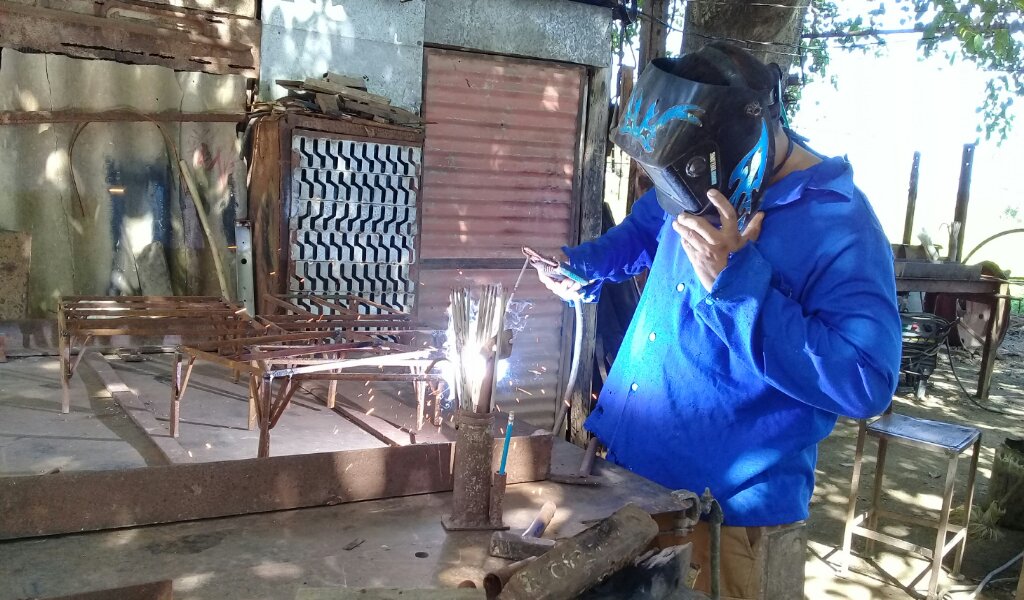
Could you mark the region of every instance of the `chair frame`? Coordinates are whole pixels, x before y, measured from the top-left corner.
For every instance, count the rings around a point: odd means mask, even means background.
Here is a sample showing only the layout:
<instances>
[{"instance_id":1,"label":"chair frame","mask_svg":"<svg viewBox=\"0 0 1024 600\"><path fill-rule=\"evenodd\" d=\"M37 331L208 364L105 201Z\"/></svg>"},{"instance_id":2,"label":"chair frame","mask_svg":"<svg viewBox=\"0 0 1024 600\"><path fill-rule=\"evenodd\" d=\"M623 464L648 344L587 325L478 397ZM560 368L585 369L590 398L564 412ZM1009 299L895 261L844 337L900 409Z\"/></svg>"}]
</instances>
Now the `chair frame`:
<instances>
[{"instance_id":1,"label":"chair frame","mask_svg":"<svg viewBox=\"0 0 1024 600\"><path fill-rule=\"evenodd\" d=\"M951 449L926 442L870 431L867 420L860 420L841 558L840 574L845 576L849 571L853 535L867 538L867 551L871 552L875 541L907 551L929 560L931 564L914 578L906 588L912 589L926 574L930 574L926 600L935 600L943 558L955 548L956 552L952 570L954 576L959 574L966 546L967 530L971 514L981 442L981 432L977 431L977 438L960 449ZM880 502L886 456L889 441L945 454L948 461L947 470L943 480L943 500L937 523L927 519L881 509ZM902 523L937 529L933 549L925 548L877 531L880 517ZM858 514L856 509L866 437L869 433L878 439L876 466L870 506L867 510ZM969 445L973 447L966 492L964 520L962 524L949 523L959 459ZM945 540L949 532L954 534L951 539ZM891 414L891 406L884 414Z\"/></svg>"}]
</instances>

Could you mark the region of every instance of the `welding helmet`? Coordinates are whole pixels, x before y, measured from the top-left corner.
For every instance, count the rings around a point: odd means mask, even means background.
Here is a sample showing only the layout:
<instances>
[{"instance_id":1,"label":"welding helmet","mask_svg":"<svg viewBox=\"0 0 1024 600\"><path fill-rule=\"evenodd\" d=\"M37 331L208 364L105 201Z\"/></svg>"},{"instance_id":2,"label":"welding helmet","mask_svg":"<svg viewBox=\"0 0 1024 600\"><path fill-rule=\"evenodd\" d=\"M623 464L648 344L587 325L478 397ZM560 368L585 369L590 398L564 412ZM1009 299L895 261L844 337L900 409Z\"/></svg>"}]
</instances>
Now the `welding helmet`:
<instances>
[{"instance_id":1,"label":"welding helmet","mask_svg":"<svg viewBox=\"0 0 1024 600\"><path fill-rule=\"evenodd\" d=\"M765 65L744 50L728 44L712 43L698 51L679 58L654 60L645 68L610 139L643 168L656 187L658 203L673 217L683 212L702 214L716 211L706 197L710 187L720 190L735 207L741 224L756 211L772 170L775 152L773 132L782 112L781 89L781 71L777 65Z\"/></svg>"}]
</instances>

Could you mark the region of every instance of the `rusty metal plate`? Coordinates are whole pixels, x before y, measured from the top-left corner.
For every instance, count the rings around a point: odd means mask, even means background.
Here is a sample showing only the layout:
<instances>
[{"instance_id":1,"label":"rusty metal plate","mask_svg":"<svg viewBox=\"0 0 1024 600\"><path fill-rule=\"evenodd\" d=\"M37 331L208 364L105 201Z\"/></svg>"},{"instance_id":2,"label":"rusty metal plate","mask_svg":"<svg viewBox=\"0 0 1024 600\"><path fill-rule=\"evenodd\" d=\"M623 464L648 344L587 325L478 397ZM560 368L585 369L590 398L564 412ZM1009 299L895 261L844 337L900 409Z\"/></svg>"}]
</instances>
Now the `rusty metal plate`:
<instances>
[{"instance_id":1,"label":"rusty metal plate","mask_svg":"<svg viewBox=\"0 0 1024 600\"><path fill-rule=\"evenodd\" d=\"M0 540L176 522L448 491L452 490L451 460L453 444L420 444L407 446L204 463L179 464L127 470L61 473L38 476L0 478ZM507 468L509 484L546 479L550 468L552 441L550 434L518 438L510 451ZM502 440L495 440L495 470Z\"/></svg>"}]
</instances>

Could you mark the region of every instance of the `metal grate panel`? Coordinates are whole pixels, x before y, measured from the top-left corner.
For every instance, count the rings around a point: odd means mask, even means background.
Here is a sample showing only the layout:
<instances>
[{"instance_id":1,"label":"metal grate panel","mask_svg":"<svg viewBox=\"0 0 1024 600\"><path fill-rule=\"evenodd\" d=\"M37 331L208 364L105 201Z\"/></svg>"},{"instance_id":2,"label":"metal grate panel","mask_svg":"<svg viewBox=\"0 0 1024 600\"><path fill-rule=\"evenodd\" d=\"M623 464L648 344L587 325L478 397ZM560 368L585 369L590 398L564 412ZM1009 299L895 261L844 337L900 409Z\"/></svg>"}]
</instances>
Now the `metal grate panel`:
<instances>
[{"instance_id":1,"label":"metal grate panel","mask_svg":"<svg viewBox=\"0 0 1024 600\"><path fill-rule=\"evenodd\" d=\"M292 196L289 215L291 272L289 291L295 293L314 293L320 295L355 294L402 311L412 311L415 289L412 267L416 260L417 205L422 153L419 147L351 140L297 131L291 141L296 163L292 175Z\"/></svg>"}]
</instances>

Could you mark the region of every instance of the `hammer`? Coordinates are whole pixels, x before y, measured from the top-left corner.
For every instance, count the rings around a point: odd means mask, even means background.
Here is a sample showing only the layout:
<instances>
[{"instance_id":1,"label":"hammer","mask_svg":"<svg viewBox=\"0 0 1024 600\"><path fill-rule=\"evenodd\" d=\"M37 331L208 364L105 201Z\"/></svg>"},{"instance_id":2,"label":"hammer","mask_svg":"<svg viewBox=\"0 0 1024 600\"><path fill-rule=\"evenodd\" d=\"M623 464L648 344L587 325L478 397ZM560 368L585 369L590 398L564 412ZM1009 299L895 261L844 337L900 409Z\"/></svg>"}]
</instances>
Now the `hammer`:
<instances>
[{"instance_id":1,"label":"hammer","mask_svg":"<svg viewBox=\"0 0 1024 600\"><path fill-rule=\"evenodd\" d=\"M581 464L577 473L568 475L558 474L553 474L549 475L549 480L559 483L565 484L589 486L596 486L600 485L600 481L596 478L592 477L591 473L596 455L598 444L598 439L594 437L589 440Z\"/></svg>"},{"instance_id":2,"label":"hammer","mask_svg":"<svg viewBox=\"0 0 1024 600\"><path fill-rule=\"evenodd\" d=\"M521 534L504 531L497 531L492 534L489 551L492 556L518 561L531 557L540 556L555 545L555 540L540 537L543 533L555 514L556 506L552 501L546 501L532 522Z\"/></svg>"}]
</instances>

